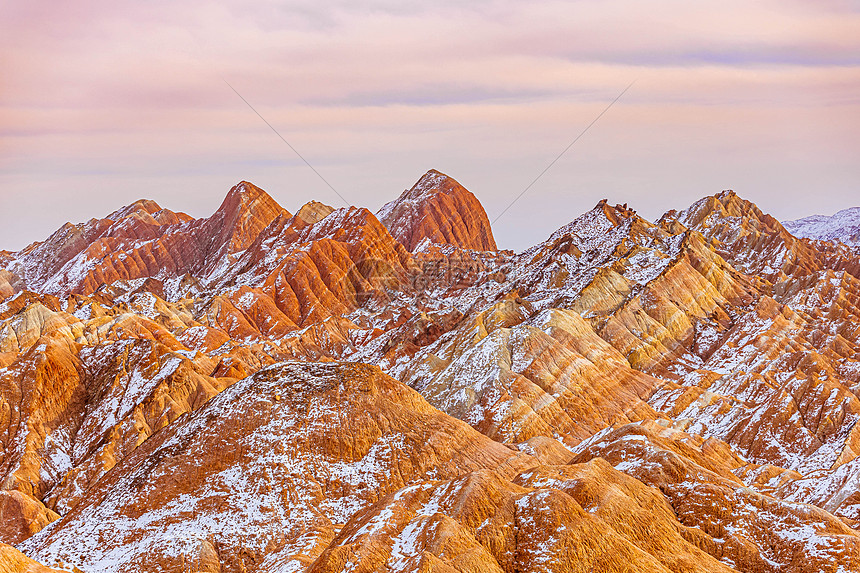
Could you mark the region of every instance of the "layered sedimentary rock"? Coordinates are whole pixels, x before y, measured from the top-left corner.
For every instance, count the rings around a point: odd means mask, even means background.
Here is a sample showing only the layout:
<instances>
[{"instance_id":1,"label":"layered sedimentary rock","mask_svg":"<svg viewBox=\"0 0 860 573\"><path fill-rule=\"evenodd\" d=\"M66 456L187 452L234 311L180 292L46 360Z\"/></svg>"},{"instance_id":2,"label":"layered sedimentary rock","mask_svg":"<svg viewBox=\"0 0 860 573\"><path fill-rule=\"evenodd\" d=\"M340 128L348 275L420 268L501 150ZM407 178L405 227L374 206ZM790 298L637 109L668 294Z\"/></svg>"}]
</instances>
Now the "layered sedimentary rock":
<instances>
[{"instance_id":1,"label":"layered sedimentary rock","mask_svg":"<svg viewBox=\"0 0 860 573\"><path fill-rule=\"evenodd\" d=\"M59 573L57 569L48 568L29 558L13 547L0 542L0 573Z\"/></svg>"},{"instance_id":2,"label":"layered sedimentary rock","mask_svg":"<svg viewBox=\"0 0 860 573\"><path fill-rule=\"evenodd\" d=\"M451 177L435 170L430 170L410 189L404 191L399 198L384 205L377 214L379 218L397 240L412 251L424 241L439 244L449 244L467 249L485 251L496 250L496 245L487 215L477 198Z\"/></svg>"},{"instance_id":3,"label":"layered sedimentary rock","mask_svg":"<svg viewBox=\"0 0 860 573\"><path fill-rule=\"evenodd\" d=\"M106 571L673 571L807 572L860 570L860 258L848 243L795 237L780 222L731 192L722 192L649 223L630 207L602 202L521 254L496 249L485 213L471 192L435 170L376 215L358 206L336 209L311 200L292 215L250 182L235 185L213 216L198 220L143 200L87 223L66 225L49 238L17 252L0 251L0 542L1 562L20 572L48 567L90 573Z\"/></svg>"},{"instance_id":4,"label":"layered sedimentary rock","mask_svg":"<svg viewBox=\"0 0 860 573\"><path fill-rule=\"evenodd\" d=\"M643 483L661 491L680 523L693 529L688 538L695 538L704 550L741 571L798 571L855 570L860 568L860 535L828 512L813 506L788 502L754 491L726 470L741 460L732 460L731 451L705 441L698 444L687 434L646 425L622 427L603 436L584 450L575 460L603 459ZM717 448L716 456L707 450Z\"/></svg>"},{"instance_id":5,"label":"layered sedimentary rock","mask_svg":"<svg viewBox=\"0 0 860 573\"><path fill-rule=\"evenodd\" d=\"M378 368L353 364L289 363L263 370L225 390L179 424L173 424L144 443L84 495L84 499L45 534L24 544L32 554L46 563L58 559L86 569L110 567L116 571L184 571L200 554L213 551L225 570L281 571L306 566L328 545L338 529L356 512L396 489L432 474L442 480L477 468L494 467L509 477L529 464L529 457L500 445L430 407L417 393L383 374ZM190 532L195 529L208 531L202 539ZM124 548L121 557L113 551L116 546Z\"/></svg>"},{"instance_id":6,"label":"layered sedimentary rock","mask_svg":"<svg viewBox=\"0 0 860 573\"><path fill-rule=\"evenodd\" d=\"M363 570L412 571L434 569L458 571L661 571L702 571L725 572L732 570L684 539L668 504L658 492L598 461L594 463L564 466L539 466L508 481L492 470L473 472L454 480L423 482L401 490L360 514L346 526L310 570L316 572L346 570L351 564Z\"/></svg>"},{"instance_id":7,"label":"layered sedimentary rock","mask_svg":"<svg viewBox=\"0 0 860 573\"><path fill-rule=\"evenodd\" d=\"M504 442L522 442L539 435L559 438L572 445L613 423L655 418L658 414L644 402L661 383L656 379L631 369L623 356L593 332L577 313L556 309L533 314L528 305L509 300L500 302L476 316L472 323L461 327L456 338L441 339L411 360L402 371L395 367L395 372L442 410L469 423L486 435Z\"/></svg>"},{"instance_id":8,"label":"layered sedimentary rock","mask_svg":"<svg viewBox=\"0 0 860 573\"><path fill-rule=\"evenodd\" d=\"M16 490L2 490L0 494L0 538L9 543L19 543L27 539L60 517L58 514L45 507L41 502L33 497Z\"/></svg>"},{"instance_id":9,"label":"layered sedimentary rock","mask_svg":"<svg viewBox=\"0 0 860 573\"><path fill-rule=\"evenodd\" d=\"M153 201L141 200L112 213L103 219L92 219L86 223L75 225L67 223L44 242L35 243L12 255L7 269L14 273L27 288L60 295L72 293L90 294L104 284L145 277L176 278L188 273L205 276L231 260L235 254L246 249L275 217L287 213L267 193L248 182L242 182L232 188L217 211L209 218L195 220L187 215L163 209Z\"/></svg>"},{"instance_id":10,"label":"layered sedimentary rock","mask_svg":"<svg viewBox=\"0 0 860 573\"><path fill-rule=\"evenodd\" d=\"M860 273L860 261L855 250L841 243L832 243L796 238L776 219L760 210L757 206L729 190L700 200L681 212L669 211L660 221L670 226L673 222L699 231L712 240L717 251L739 270L778 285L786 283L782 288L791 288L791 283L825 269L844 270L856 276Z\"/></svg>"}]
</instances>

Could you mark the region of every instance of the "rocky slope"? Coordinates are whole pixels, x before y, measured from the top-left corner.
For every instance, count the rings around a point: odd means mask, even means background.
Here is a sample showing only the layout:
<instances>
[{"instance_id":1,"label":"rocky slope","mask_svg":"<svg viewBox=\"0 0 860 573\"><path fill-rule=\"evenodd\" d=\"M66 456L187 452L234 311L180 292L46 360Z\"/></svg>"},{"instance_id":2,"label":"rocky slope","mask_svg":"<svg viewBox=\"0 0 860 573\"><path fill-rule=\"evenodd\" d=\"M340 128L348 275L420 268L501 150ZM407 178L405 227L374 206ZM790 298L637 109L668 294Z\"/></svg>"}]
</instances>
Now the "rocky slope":
<instances>
[{"instance_id":1,"label":"rocky slope","mask_svg":"<svg viewBox=\"0 0 860 573\"><path fill-rule=\"evenodd\" d=\"M58 573L58 570L45 567L33 560L28 558L13 547L0 542L0 573Z\"/></svg>"},{"instance_id":2,"label":"rocky slope","mask_svg":"<svg viewBox=\"0 0 860 573\"><path fill-rule=\"evenodd\" d=\"M211 554L228 570L284 571L306 566L326 547L343 524L356 512L395 490L431 475L443 480L482 467L496 467L504 476L534 464L528 456L509 449L430 407L417 393L383 374L378 368L352 363L285 363L262 370L219 394L197 411L146 441L86 494L50 531L24 545L30 554L46 562L78 563L93 570L132 571L146 570L185 571L196 554ZM115 540L109 545L97 541L109 537Z\"/></svg>"},{"instance_id":3,"label":"rocky slope","mask_svg":"<svg viewBox=\"0 0 860 573\"><path fill-rule=\"evenodd\" d=\"M860 207L854 207L842 210L831 216L814 215L796 220L783 222L786 229L797 237L828 241L837 241L854 246L860 246Z\"/></svg>"},{"instance_id":4,"label":"rocky slope","mask_svg":"<svg viewBox=\"0 0 860 573\"><path fill-rule=\"evenodd\" d=\"M486 212L475 196L452 178L435 170L430 170L410 189L403 192L400 197L383 206L376 215L393 236L412 252L423 242L452 245L471 250L487 251L496 250L496 245Z\"/></svg>"},{"instance_id":5,"label":"rocky slope","mask_svg":"<svg viewBox=\"0 0 860 573\"><path fill-rule=\"evenodd\" d=\"M237 253L244 251L275 217L288 214L267 193L247 182L241 182L230 190L219 209L209 218L195 220L187 215L162 208L151 200L141 200L110 214L103 219L94 219L78 225L67 223L43 242L34 243L21 251L10 255L5 268L23 288L59 295L92 293L102 285L118 281L151 277L176 280L188 274L203 278L233 260Z\"/></svg>"},{"instance_id":6,"label":"rocky slope","mask_svg":"<svg viewBox=\"0 0 860 573\"><path fill-rule=\"evenodd\" d=\"M860 259L849 244L796 237L788 228L732 192L719 193L650 223L627 206L602 202L521 254L497 250L486 214L474 195L440 172L432 171L376 215L356 206L337 210L312 200L292 214L252 183L238 183L211 217L195 219L144 200L83 224L67 224L46 240L0 258L0 566L12 571L301 571L720 571L767 572L860 571Z\"/></svg>"}]
</instances>

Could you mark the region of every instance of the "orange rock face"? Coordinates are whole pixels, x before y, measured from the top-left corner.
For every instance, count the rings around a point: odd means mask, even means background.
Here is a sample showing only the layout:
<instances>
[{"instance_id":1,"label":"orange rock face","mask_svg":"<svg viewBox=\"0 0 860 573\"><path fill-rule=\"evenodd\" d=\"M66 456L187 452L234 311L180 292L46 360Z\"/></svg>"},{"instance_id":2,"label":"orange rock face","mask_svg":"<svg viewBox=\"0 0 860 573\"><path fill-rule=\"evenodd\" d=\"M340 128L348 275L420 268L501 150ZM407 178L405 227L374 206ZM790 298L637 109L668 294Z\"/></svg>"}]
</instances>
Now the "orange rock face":
<instances>
[{"instance_id":1,"label":"orange rock face","mask_svg":"<svg viewBox=\"0 0 860 573\"><path fill-rule=\"evenodd\" d=\"M27 539L50 523L58 519L59 515L47 508L39 501L32 497L15 490L0 491L0 537L9 543L18 543Z\"/></svg>"},{"instance_id":2,"label":"orange rock face","mask_svg":"<svg viewBox=\"0 0 860 573\"><path fill-rule=\"evenodd\" d=\"M65 225L47 239L17 252L0 253L0 570L109 572L550 571L860 572L860 258L851 244L796 238L771 216L729 191L649 222L625 205L599 204L521 254L497 250L486 214L475 197L447 175L432 171L376 215L360 207L336 209L311 200L292 215L250 182L235 185L213 216L197 220L143 200L87 223Z\"/></svg>"},{"instance_id":3,"label":"orange rock face","mask_svg":"<svg viewBox=\"0 0 860 573\"><path fill-rule=\"evenodd\" d=\"M29 558L13 547L0 542L0 573L60 573L57 569L48 568Z\"/></svg>"},{"instance_id":4,"label":"orange rock face","mask_svg":"<svg viewBox=\"0 0 860 573\"><path fill-rule=\"evenodd\" d=\"M266 193L250 183L241 182L230 191L218 211L209 218L196 220L184 214L162 209L153 201L142 200L108 215L106 219L93 219L81 225L66 224L45 241L33 244L13 256L8 268L27 288L62 295L73 293L90 294L102 286L116 281L152 277L172 278L186 274L205 275L214 271L250 245L263 229L276 217L287 213Z\"/></svg>"},{"instance_id":5,"label":"orange rock face","mask_svg":"<svg viewBox=\"0 0 860 573\"><path fill-rule=\"evenodd\" d=\"M288 363L261 371L224 391L180 424L172 424L148 440L98 483L48 534L28 542L32 554L46 562L59 558L85 569L110 562L116 571L184 571L208 541L226 570L254 569L272 571L307 565L324 548L353 513L401 487L430 474L442 479L490 465L509 475L531 464L530 458L493 441L429 406L417 393L383 374L378 368L354 364ZM208 531L205 540L197 539L188 527L192 521ZM112 543L123 546L124 556L113 558ZM94 541L110 537L116 540L105 546Z\"/></svg>"},{"instance_id":6,"label":"orange rock face","mask_svg":"<svg viewBox=\"0 0 860 573\"><path fill-rule=\"evenodd\" d=\"M412 252L424 241L439 244L449 244L467 249L485 251L496 250L496 245L487 215L477 198L452 178L435 170L426 173L411 189L407 190L397 199L385 205L377 215L393 236Z\"/></svg>"}]
</instances>

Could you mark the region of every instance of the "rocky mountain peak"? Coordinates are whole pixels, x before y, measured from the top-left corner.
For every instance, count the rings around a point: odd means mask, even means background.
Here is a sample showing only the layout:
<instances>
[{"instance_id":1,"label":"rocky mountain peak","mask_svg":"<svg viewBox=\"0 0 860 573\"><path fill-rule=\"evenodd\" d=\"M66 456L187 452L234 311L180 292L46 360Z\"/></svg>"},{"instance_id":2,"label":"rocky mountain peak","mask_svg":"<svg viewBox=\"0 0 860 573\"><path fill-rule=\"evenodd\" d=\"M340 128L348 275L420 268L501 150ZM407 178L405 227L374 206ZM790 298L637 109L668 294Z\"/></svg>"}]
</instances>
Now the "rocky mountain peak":
<instances>
[{"instance_id":1,"label":"rocky mountain peak","mask_svg":"<svg viewBox=\"0 0 860 573\"><path fill-rule=\"evenodd\" d=\"M241 181L230 189L215 215L222 214L226 217L231 217L239 215L243 215L250 211L261 210L268 210L281 211L283 210L277 202L267 193L262 189L251 183L246 181Z\"/></svg>"},{"instance_id":2,"label":"rocky mountain peak","mask_svg":"<svg viewBox=\"0 0 860 573\"><path fill-rule=\"evenodd\" d=\"M636 211L628 206L626 203L613 206L608 205L608 201L604 199L599 202L595 208L601 210L608 220L614 224L612 225L618 225L622 220L631 218L636 215Z\"/></svg>"},{"instance_id":3,"label":"rocky mountain peak","mask_svg":"<svg viewBox=\"0 0 860 573\"><path fill-rule=\"evenodd\" d=\"M230 189L219 209L203 225L214 237L215 245L226 245L226 252L232 253L244 250L254 241L261 231L280 215L290 216L289 212L278 204L268 193L250 182L242 181Z\"/></svg>"},{"instance_id":4,"label":"rocky mountain peak","mask_svg":"<svg viewBox=\"0 0 860 573\"><path fill-rule=\"evenodd\" d=\"M377 216L395 238L411 251L426 239L435 244L448 244L476 251L493 251L497 249L488 217L479 200L457 181L441 172L431 169L420 178L411 188L406 190L396 199L386 204L378 211Z\"/></svg>"},{"instance_id":5,"label":"rocky mountain peak","mask_svg":"<svg viewBox=\"0 0 860 573\"><path fill-rule=\"evenodd\" d=\"M134 202L117 210L110 214L104 218L117 221L136 214L138 215L143 214L151 215L162 210L161 206L153 200L147 199L139 199Z\"/></svg>"}]
</instances>

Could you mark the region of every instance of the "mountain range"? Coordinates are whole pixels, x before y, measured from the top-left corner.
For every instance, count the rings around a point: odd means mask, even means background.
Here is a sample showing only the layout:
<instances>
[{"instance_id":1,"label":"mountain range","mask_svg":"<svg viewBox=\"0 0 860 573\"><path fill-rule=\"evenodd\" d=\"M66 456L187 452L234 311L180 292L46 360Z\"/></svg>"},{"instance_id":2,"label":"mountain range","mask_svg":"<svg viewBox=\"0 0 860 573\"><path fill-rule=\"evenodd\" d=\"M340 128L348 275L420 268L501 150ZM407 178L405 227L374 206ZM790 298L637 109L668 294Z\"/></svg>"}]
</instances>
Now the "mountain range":
<instances>
[{"instance_id":1,"label":"mountain range","mask_svg":"<svg viewBox=\"0 0 860 573\"><path fill-rule=\"evenodd\" d=\"M651 221L605 200L522 253L498 249L487 214L476 197L452 178L433 169L377 213L356 206L338 209L313 201L291 213L249 181L234 185L212 217L197 219L144 199L83 224L66 224L46 239L0 258L0 572L440 572L860 572L860 255L855 208L826 221L814 217L784 224L728 190Z\"/></svg>"},{"instance_id":2,"label":"mountain range","mask_svg":"<svg viewBox=\"0 0 860 573\"><path fill-rule=\"evenodd\" d=\"M836 240L847 244L856 246L860 245L860 207L854 207L842 210L831 216L816 215L792 221L784 222L785 228L797 237L831 241Z\"/></svg>"}]
</instances>

